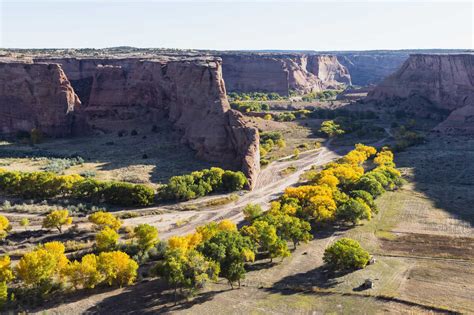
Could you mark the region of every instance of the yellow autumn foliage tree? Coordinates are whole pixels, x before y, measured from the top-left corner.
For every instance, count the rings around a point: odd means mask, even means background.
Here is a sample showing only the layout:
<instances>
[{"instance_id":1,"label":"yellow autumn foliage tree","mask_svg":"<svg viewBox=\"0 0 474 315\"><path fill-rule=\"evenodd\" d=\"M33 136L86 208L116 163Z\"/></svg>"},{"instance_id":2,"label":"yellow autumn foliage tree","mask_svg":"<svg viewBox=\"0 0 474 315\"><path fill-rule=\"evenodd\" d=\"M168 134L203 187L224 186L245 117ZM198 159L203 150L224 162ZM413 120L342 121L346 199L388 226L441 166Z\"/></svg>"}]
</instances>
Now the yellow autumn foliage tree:
<instances>
[{"instance_id":1,"label":"yellow autumn foliage tree","mask_svg":"<svg viewBox=\"0 0 474 315\"><path fill-rule=\"evenodd\" d=\"M88 220L95 225L98 230L105 228L106 226L112 229L117 231L121 226L122 224L121 220L117 218L112 214L108 212L100 211L99 211L89 215Z\"/></svg>"},{"instance_id":2,"label":"yellow autumn foliage tree","mask_svg":"<svg viewBox=\"0 0 474 315\"><path fill-rule=\"evenodd\" d=\"M57 275L60 279L64 271L64 269L68 262L68 260L64 254L64 246L59 242L50 242L38 247L36 250L26 253L15 267L15 273L23 282L25 284L29 286L37 286L45 282L52 282Z\"/></svg>"},{"instance_id":3,"label":"yellow autumn foliage tree","mask_svg":"<svg viewBox=\"0 0 474 315\"><path fill-rule=\"evenodd\" d=\"M0 240L1 240L7 237L8 233L11 229L12 228L8 219L4 216L0 215Z\"/></svg>"},{"instance_id":4,"label":"yellow autumn foliage tree","mask_svg":"<svg viewBox=\"0 0 474 315\"><path fill-rule=\"evenodd\" d=\"M59 232L62 233L62 228L67 225L71 225L73 220L69 215L69 214L68 210L54 210L48 214L43 220L42 225L43 228L49 229L54 228L58 229Z\"/></svg>"}]
</instances>

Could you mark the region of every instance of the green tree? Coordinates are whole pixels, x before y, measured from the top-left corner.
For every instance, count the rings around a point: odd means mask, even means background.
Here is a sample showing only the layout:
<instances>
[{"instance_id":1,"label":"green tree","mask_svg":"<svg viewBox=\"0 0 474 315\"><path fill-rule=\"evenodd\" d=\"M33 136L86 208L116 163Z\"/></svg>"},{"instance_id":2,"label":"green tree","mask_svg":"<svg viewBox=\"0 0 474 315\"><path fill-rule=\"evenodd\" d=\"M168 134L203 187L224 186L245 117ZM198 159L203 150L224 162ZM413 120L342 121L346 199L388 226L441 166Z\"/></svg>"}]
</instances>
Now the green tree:
<instances>
[{"instance_id":1,"label":"green tree","mask_svg":"<svg viewBox=\"0 0 474 315\"><path fill-rule=\"evenodd\" d=\"M220 275L228 280L233 289L233 283L237 281L240 287L240 280L245 277L245 270L244 265L246 261L253 260L255 247L251 239L243 236L238 231L221 231L203 243L198 246L198 250L207 258L219 263L220 269Z\"/></svg>"},{"instance_id":2,"label":"green tree","mask_svg":"<svg viewBox=\"0 0 474 315\"><path fill-rule=\"evenodd\" d=\"M176 249L168 249L165 253L164 259L158 262L154 269L154 272L161 277L174 289L175 299L176 302L176 298L177 289L181 290L186 289L193 293L194 291L204 287L205 283L210 280L216 281L219 273L219 264L211 261L206 260L204 256L199 252L192 249L188 250Z\"/></svg>"},{"instance_id":3,"label":"green tree","mask_svg":"<svg viewBox=\"0 0 474 315\"><path fill-rule=\"evenodd\" d=\"M222 185L224 190L229 191L237 191L243 189L244 187L247 183L247 179L243 173L239 171L237 172L229 171L225 171L223 175L222 176Z\"/></svg>"},{"instance_id":4,"label":"green tree","mask_svg":"<svg viewBox=\"0 0 474 315\"><path fill-rule=\"evenodd\" d=\"M25 227L25 230L27 226L28 227L30 223L28 218L22 218L20 221L20 226Z\"/></svg>"},{"instance_id":5,"label":"green tree","mask_svg":"<svg viewBox=\"0 0 474 315\"><path fill-rule=\"evenodd\" d=\"M157 244L159 240L158 237L158 230L154 227L150 225L146 224L140 224L134 228L134 235L137 239L138 246L141 251L143 252L147 251L153 247Z\"/></svg>"},{"instance_id":6,"label":"green tree","mask_svg":"<svg viewBox=\"0 0 474 315\"><path fill-rule=\"evenodd\" d=\"M328 120L321 123L320 132L324 133L330 137L333 137L344 134L344 130L341 127L341 126L336 123L332 120Z\"/></svg>"},{"instance_id":7,"label":"green tree","mask_svg":"<svg viewBox=\"0 0 474 315\"><path fill-rule=\"evenodd\" d=\"M362 268L366 266L370 258L369 253L360 246L359 242L352 239L346 238L342 238L334 243L325 250L323 258L324 262L329 265L332 269L337 270L346 270L357 269Z\"/></svg>"},{"instance_id":8,"label":"green tree","mask_svg":"<svg viewBox=\"0 0 474 315\"><path fill-rule=\"evenodd\" d=\"M310 232L311 228L310 224L306 221L297 217L282 213L277 215L267 214L262 217L261 220L264 220L275 226L277 234L280 238L286 241L292 241L294 248L302 242L308 242L313 238Z\"/></svg>"},{"instance_id":9,"label":"green tree","mask_svg":"<svg viewBox=\"0 0 474 315\"><path fill-rule=\"evenodd\" d=\"M256 204L248 204L244 207L243 212L245 218L248 222L252 222L256 219L262 215L263 211L260 205Z\"/></svg>"},{"instance_id":10,"label":"green tree","mask_svg":"<svg viewBox=\"0 0 474 315\"><path fill-rule=\"evenodd\" d=\"M362 199L358 198L351 198L346 202L339 206L336 211L336 219L341 221L350 222L355 225L361 220L365 219L370 220L371 218L371 212L370 208Z\"/></svg>"},{"instance_id":11,"label":"green tree","mask_svg":"<svg viewBox=\"0 0 474 315\"><path fill-rule=\"evenodd\" d=\"M257 220L249 226L244 226L241 231L243 235L248 236L258 245L261 251L268 254L271 260L273 260L273 258L280 257L284 258L289 256L289 252L287 246L285 242L279 238L276 231L276 227L272 225L265 221Z\"/></svg>"}]
</instances>

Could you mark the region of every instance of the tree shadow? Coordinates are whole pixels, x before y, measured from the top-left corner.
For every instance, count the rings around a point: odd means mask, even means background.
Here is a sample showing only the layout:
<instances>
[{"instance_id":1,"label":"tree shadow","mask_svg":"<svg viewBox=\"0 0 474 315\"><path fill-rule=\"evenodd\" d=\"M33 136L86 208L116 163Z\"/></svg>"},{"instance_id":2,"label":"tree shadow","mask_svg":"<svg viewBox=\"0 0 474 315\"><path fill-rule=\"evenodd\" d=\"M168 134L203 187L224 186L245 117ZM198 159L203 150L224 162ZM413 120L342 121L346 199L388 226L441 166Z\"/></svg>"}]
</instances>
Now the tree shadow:
<instances>
[{"instance_id":1,"label":"tree shadow","mask_svg":"<svg viewBox=\"0 0 474 315\"><path fill-rule=\"evenodd\" d=\"M151 281L143 282L134 286L128 287L119 294L107 298L86 310L85 313L111 314L120 310L121 313L134 314L150 314L174 312L188 309L195 305L204 303L213 299L215 295L230 290L230 289L215 291L209 291L201 292L189 299L186 299L178 296L178 300L175 301L174 293L161 279L156 279Z\"/></svg>"},{"instance_id":2,"label":"tree shadow","mask_svg":"<svg viewBox=\"0 0 474 315\"><path fill-rule=\"evenodd\" d=\"M181 134L173 129L172 124L165 120L157 126L148 125L138 126L133 126L117 132L90 136L55 139L50 138L41 143L33 145L12 142L1 146L0 158L64 158L81 157L88 163L94 163L97 171L114 171L114 177L121 181L126 181L134 183L142 183L148 180L153 183L165 182L171 177L176 175L185 174L213 166L226 167L221 163L207 162L196 157L196 152L187 145L181 141Z\"/></svg>"}]
</instances>

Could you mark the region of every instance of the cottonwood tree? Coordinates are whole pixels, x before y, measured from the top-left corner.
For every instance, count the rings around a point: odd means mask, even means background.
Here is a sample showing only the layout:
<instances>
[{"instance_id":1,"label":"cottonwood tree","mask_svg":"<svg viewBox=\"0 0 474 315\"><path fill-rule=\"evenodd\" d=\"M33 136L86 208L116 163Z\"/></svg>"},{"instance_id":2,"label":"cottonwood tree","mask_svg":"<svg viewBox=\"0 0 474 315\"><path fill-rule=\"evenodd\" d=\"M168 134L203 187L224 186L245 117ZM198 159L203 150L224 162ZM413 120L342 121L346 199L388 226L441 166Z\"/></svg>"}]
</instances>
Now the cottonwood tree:
<instances>
[{"instance_id":1,"label":"cottonwood tree","mask_svg":"<svg viewBox=\"0 0 474 315\"><path fill-rule=\"evenodd\" d=\"M48 229L55 228L60 232L58 233L62 233L62 228L67 225L71 225L73 220L69 215L69 214L68 210L54 210L48 214L43 220L42 225L42 227Z\"/></svg>"},{"instance_id":2,"label":"cottonwood tree","mask_svg":"<svg viewBox=\"0 0 474 315\"><path fill-rule=\"evenodd\" d=\"M233 289L233 283L237 281L240 287L240 280L244 278L246 272L244 266L246 261L253 261L255 258L255 245L249 237L245 237L236 231L221 231L208 240L198 246L197 249L207 258L219 263L220 269L220 276L226 278Z\"/></svg>"}]
</instances>

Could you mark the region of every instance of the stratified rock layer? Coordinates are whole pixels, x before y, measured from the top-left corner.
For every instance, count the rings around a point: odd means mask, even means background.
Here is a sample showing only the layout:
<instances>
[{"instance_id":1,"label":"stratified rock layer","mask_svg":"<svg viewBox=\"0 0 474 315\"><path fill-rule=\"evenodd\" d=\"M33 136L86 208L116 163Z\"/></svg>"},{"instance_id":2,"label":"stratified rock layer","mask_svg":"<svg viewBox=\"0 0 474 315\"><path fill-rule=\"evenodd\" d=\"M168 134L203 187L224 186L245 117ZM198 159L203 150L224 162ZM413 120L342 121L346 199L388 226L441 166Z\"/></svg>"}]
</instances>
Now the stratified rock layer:
<instances>
[{"instance_id":1,"label":"stratified rock layer","mask_svg":"<svg viewBox=\"0 0 474 315\"><path fill-rule=\"evenodd\" d=\"M81 104L70 83L59 65L55 64L38 64L15 62L0 62L0 133L10 134L22 131L30 132L35 127L50 136L67 136L72 134L75 123L73 112Z\"/></svg>"},{"instance_id":2,"label":"stratified rock layer","mask_svg":"<svg viewBox=\"0 0 474 315\"><path fill-rule=\"evenodd\" d=\"M50 63L42 65L60 70L62 66L83 103L82 110L75 115L86 121L89 128L97 132L114 132L122 130L141 129L151 130L153 125L158 125L165 119L171 121L176 129L182 133L182 141L196 151L199 158L219 162L231 168L243 170L249 178L251 187L259 170L259 139L257 129L248 126L240 113L231 110L227 100L224 82L222 77L221 62L219 58L158 57L149 59L129 58L88 58L84 59L70 58L36 59L35 62ZM21 81L24 77L22 73L16 73L17 80ZM65 122L65 130L73 127ZM57 116L65 115L58 111ZM45 113L47 117L54 114ZM50 99L46 94L46 102Z\"/></svg>"},{"instance_id":3,"label":"stratified rock layer","mask_svg":"<svg viewBox=\"0 0 474 315\"><path fill-rule=\"evenodd\" d=\"M437 127L438 130L447 131L454 131L458 133L473 133L473 126L474 86L474 54L440 55L429 55L417 54L411 56L397 72L387 78L368 95L367 99L381 101L393 99L405 100L416 99L424 99L428 105L436 109L451 111L449 117ZM418 108L421 112L424 108Z\"/></svg>"},{"instance_id":4,"label":"stratified rock layer","mask_svg":"<svg viewBox=\"0 0 474 315\"><path fill-rule=\"evenodd\" d=\"M350 76L346 68L340 64L335 56L296 54L245 53L238 53L232 54L221 54L223 62L223 71L227 89L231 92L265 92L269 93L273 92L283 95L289 95L291 90L301 93L316 92L326 89L333 88L338 88L351 84Z\"/></svg>"}]
</instances>

